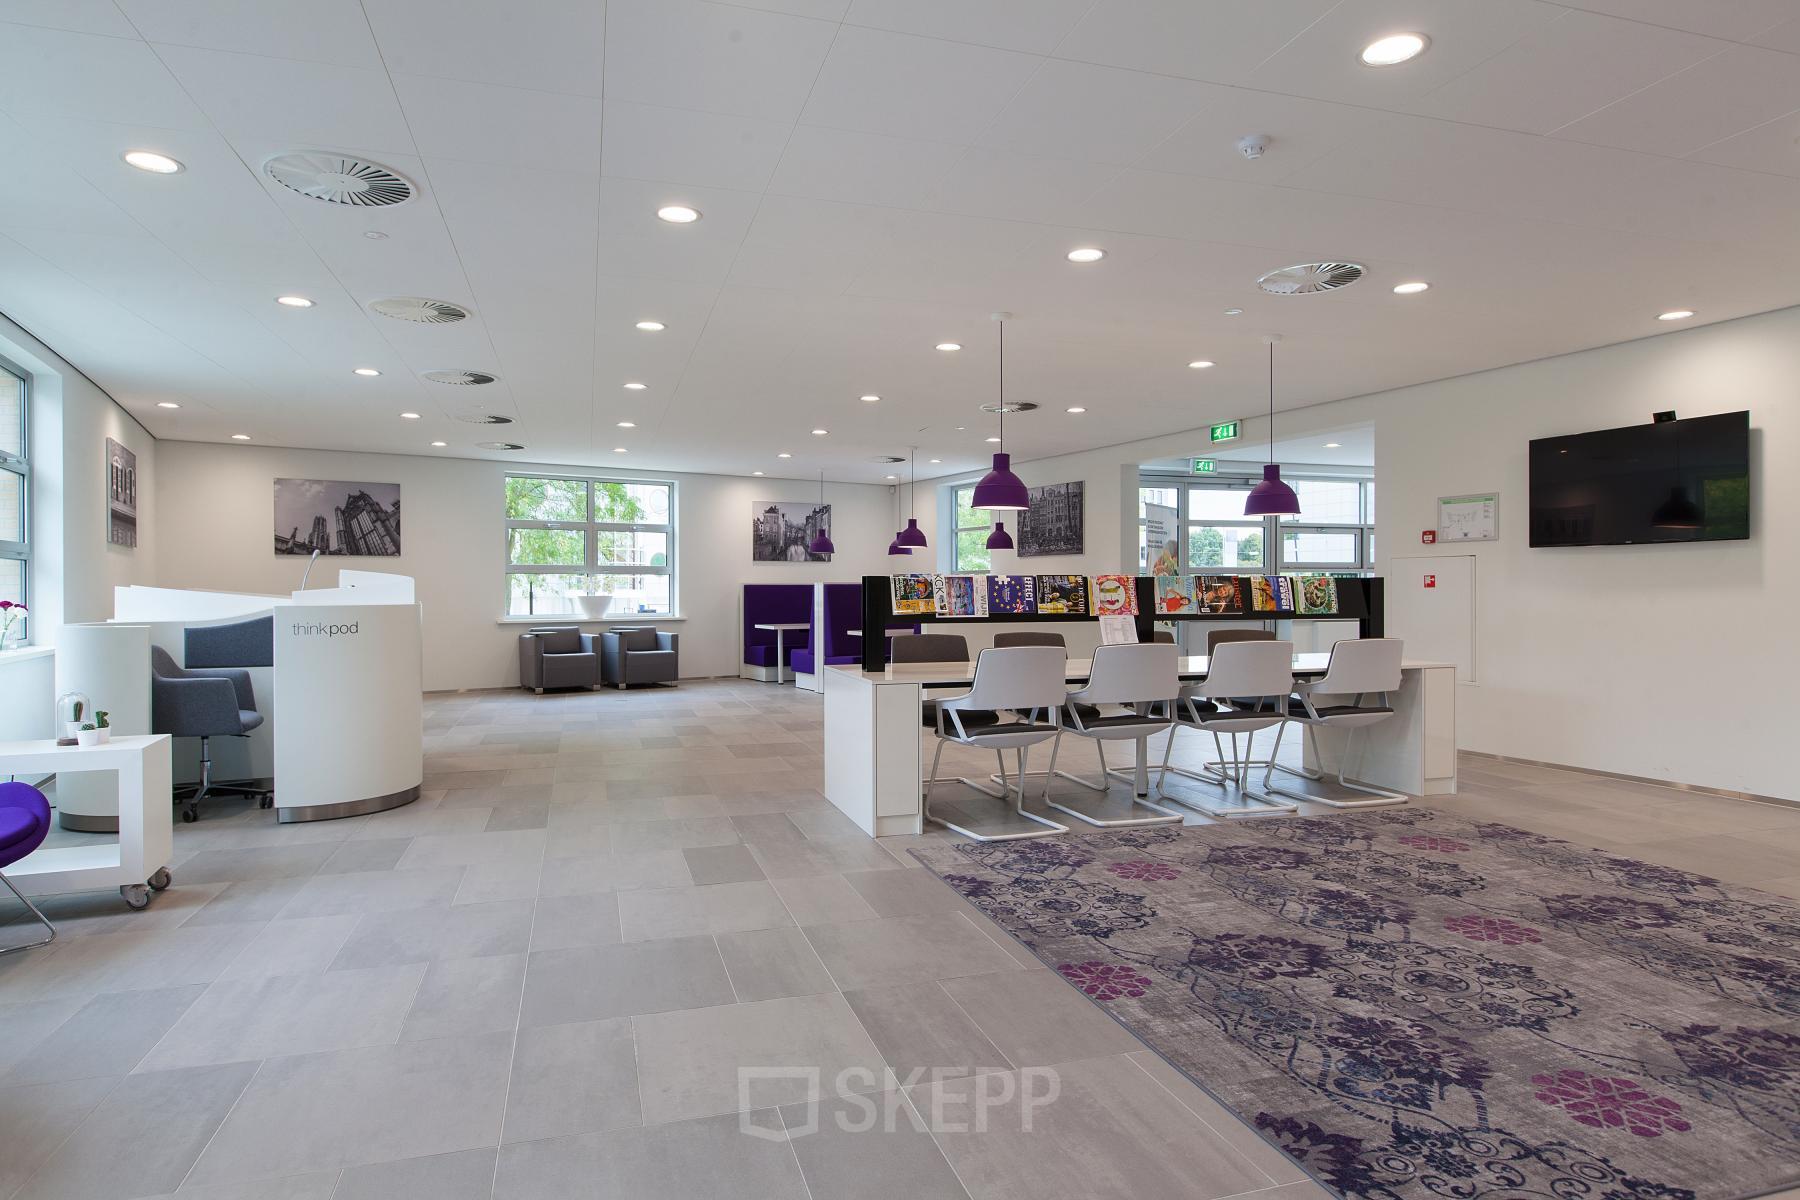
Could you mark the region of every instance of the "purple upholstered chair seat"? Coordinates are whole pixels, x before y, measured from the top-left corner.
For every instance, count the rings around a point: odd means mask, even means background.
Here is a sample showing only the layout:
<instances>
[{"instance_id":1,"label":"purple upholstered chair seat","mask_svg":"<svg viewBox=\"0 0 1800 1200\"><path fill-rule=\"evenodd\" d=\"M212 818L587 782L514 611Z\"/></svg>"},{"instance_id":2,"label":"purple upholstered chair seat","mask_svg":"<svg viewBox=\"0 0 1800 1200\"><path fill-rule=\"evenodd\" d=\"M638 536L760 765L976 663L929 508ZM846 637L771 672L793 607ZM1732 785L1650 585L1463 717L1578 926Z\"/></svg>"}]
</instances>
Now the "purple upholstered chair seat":
<instances>
[{"instance_id":1,"label":"purple upholstered chair seat","mask_svg":"<svg viewBox=\"0 0 1800 1200\"><path fill-rule=\"evenodd\" d=\"M0 812L0 853L4 853L18 843L35 836L40 840L44 831L33 814L22 808L2 808Z\"/></svg>"},{"instance_id":2,"label":"purple upholstered chair seat","mask_svg":"<svg viewBox=\"0 0 1800 1200\"><path fill-rule=\"evenodd\" d=\"M26 783L16 782L0 783L0 867L8 867L26 857L40 846L50 831L50 805L42 792ZM55 929L43 914L0 873L0 879L48 931L48 936L37 942L0 949L0 955L47 944L55 939Z\"/></svg>"}]
</instances>

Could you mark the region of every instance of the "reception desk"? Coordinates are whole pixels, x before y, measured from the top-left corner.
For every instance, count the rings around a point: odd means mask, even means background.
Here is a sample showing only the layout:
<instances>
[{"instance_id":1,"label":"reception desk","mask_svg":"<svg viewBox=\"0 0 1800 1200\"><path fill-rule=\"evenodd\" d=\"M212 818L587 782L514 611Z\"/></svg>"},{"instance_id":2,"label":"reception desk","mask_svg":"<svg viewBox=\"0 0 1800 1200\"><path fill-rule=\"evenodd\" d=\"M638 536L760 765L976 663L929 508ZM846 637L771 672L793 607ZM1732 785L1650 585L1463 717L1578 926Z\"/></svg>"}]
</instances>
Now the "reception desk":
<instances>
[{"instance_id":1,"label":"reception desk","mask_svg":"<svg viewBox=\"0 0 1800 1200\"><path fill-rule=\"evenodd\" d=\"M974 664L964 663L891 665L880 671L866 671L856 666L829 666L824 669L824 769L826 798L872 837L923 833L921 705L925 689L966 688L973 676ZM1403 663L1401 689L1390 698L1396 716L1368 727L1358 737L1357 758L1348 765L1347 775L1362 782L1414 796L1452 794L1456 792L1455 665L1410 660ZM1294 674L1302 678L1324 675L1329 653L1297 654ZM1317 741L1331 769L1345 749L1342 733L1320 729ZM1184 683L1205 679L1209 661L1204 655L1183 657L1179 672ZM1092 660L1070 658L1065 679L1071 686L1086 683Z\"/></svg>"}]
</instances>

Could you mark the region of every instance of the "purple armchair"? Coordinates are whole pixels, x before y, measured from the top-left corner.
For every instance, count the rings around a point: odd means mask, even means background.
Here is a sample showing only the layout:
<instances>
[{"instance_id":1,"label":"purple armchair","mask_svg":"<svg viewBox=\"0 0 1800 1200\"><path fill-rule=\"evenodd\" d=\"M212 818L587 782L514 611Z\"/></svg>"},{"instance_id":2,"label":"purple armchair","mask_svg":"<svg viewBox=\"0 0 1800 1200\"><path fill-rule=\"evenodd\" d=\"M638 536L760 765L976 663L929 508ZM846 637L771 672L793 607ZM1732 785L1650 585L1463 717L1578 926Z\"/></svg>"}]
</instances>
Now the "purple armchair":
<instances>
[{"instance_id":1,"label":"purple armchair","mask_svg":"<svg viewBox=\"0 0 1800 1200\"><path fill-rule=\"evenodd\" d=\"M0 783L0 867L10 866L34 852L49 834L51 807L42 791L22 782ZM47 936L40 940L0 950L0 955L47 945L55 939L56 930L40 910L29 900L0 872L0 883L4 883L47 931Z\"/></svg>"}]
</instances>

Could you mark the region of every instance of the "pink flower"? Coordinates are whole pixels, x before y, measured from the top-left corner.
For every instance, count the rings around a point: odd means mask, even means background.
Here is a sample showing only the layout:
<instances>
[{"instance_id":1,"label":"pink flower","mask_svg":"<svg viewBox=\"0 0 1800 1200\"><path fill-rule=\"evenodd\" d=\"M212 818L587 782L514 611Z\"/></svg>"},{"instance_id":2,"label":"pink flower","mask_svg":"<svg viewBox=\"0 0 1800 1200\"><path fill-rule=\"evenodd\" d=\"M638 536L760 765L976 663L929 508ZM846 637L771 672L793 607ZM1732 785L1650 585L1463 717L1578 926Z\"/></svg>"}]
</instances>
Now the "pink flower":
<instances>
[{"instance_id":1,"label":"pink flower","mask_svg":"<svg viewBox=\"0 0 1800 1200\"><path fill-rule=\"evenodd\" d=\"M1058 966L1057 971L1095 1000L1106 1001L1125 996L1136 998L1145 995L1151 980L1120 964L1097 961L1080 963L1066 963Z\"/></svg>"},{"instance_id":2,"label":"pink flower","mask_svg":"<svg viewBox=\"0 0 1800 1200\"><path fill-rule=\"evenodd\" d=\"M1553 1075L1537 1073L1530 1081L1537 1087L1536 1098L1549 1106L1563 1108L1576 1122L1595 1128L1622 1128L1639 1137L1659 1137L1665 1132L1688 1132L1691 1124L1680 1115L1682 1106L1672 1098L1650 1095L1638 1081L1620 1077L1592 1076L1581 1070L1565 1069Z\"/></svg>"},{"instance_id":3,"label":"pink flower","mask_svg":"<svg viewBox=\"0 0 1800 1200\"><path fill-rule=\"evenodd\" d=\"M1181 873L1177 868L1162 863L1140 860L1132 860L1107 865L1106 869L1120 878L1137 881L1165 881L1177 878Z\"/></svg>"},{"instance_id":4,"label":"pink flower","mask_svg":"<svg viewBox=\"0 0 1800 1200\"><path fill-rule=\"evenodd\" d=\"M1506 945L1514 945L1542 942L1542 935L1539 930L1502 918L1491 917L1478 914L1445 918L1443 924L1446 930L1460 934L1469 940L1497 942Z\"/></svg>"},{"instance_id":5,"label":"pink flower","mask_svg":"<svg viewBox=\"0 0 1800 1200\"><path fill-rule=\"evenodd\" d=\"M1470 849L1469 845L1455 839L1430 835L1409 835L1398 839L1399 843L1417 849L1444 852L1463 852Z\"/></svg>"}]
</instances>

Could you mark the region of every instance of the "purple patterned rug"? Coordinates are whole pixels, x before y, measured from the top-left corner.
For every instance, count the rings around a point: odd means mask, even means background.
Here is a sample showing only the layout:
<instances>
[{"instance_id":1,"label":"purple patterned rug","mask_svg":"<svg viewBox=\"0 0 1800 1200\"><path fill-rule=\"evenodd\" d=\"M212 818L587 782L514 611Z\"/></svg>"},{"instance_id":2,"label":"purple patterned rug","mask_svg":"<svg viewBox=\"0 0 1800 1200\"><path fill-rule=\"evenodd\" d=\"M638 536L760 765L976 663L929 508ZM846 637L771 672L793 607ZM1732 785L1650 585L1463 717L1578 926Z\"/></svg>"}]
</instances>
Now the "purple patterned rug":
<instances>
[{"instance_id":1,"label":"purple patterned rug","mask_svg":"<svg viewBox=\"0 0 1800 1200\"><path fill-rule=\"evenodd\" d=\"M1515 829L1415 808L1342 816L1146 829L1008 843L947 845L914 852L921 861L1146 1043L1340 1195L1390 1200L1544 1197L1548 1200L1736 1200L1800 1183L1800 907L1772 896Z\"/></svg>"}]
</instances>

